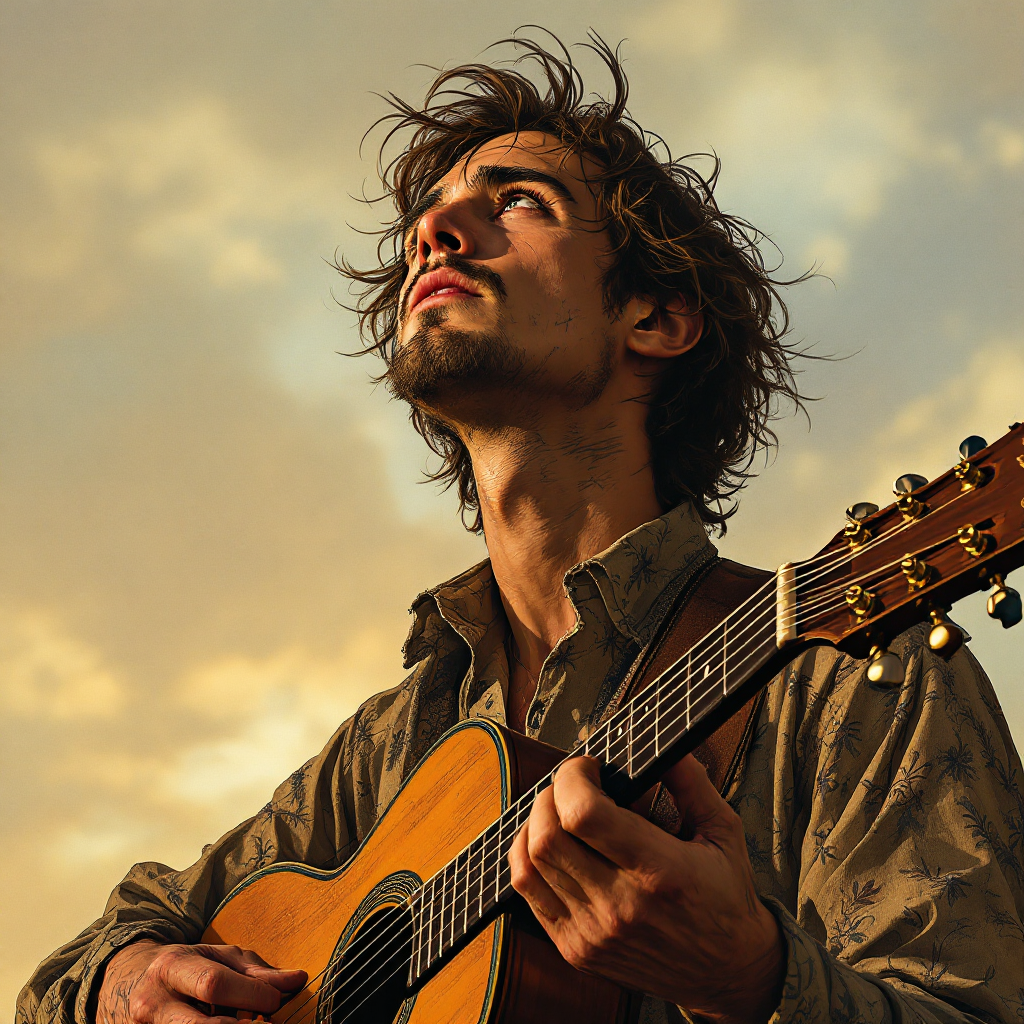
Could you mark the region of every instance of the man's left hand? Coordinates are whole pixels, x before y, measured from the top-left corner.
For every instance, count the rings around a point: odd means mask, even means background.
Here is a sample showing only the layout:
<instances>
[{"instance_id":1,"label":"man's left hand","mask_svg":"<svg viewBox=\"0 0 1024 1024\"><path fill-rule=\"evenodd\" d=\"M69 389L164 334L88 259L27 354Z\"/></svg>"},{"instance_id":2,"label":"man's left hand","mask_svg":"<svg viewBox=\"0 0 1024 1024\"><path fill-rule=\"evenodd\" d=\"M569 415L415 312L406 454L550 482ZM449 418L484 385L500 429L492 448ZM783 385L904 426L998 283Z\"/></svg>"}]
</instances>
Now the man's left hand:
<instances>
[{"instance_id":1,"label":"man's left hand","mask_svg":"<svg viewBox=\"0 0 1024 1024\"><path fill-rule=\"evenodd\" d=\"M783 939L777 919L758 899L740 819L712 786L703 767L689 755L663 779L679 810L688 839L678 839L633 812L616 805L600 788L598 763L590 757L573 758L558 769L553 784L537 797L531 814L509 854L512 881L565 959L574 966L720 1021L764 1022L770 1018L780 999L785 960Z\"/></svg>"}]
</instances>

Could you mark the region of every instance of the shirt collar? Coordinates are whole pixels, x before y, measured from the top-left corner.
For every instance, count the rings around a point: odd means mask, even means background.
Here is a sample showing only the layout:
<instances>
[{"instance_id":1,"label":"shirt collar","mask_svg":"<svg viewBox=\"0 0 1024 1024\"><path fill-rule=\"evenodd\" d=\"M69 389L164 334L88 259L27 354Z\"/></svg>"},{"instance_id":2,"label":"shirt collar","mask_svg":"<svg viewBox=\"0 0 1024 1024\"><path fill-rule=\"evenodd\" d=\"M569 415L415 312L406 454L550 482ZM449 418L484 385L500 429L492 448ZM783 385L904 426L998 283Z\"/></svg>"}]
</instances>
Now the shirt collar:
<instances>
[{"instance_id":1,"label":"shirt collar","mask_svg":"<svg viewBox=\"0 0 1024 1024\"><path fill-rule=\"evenodd\" d=\"M612 624L623 634L646 644L680 591L695 572L718 554L698 516L687 501L659 517L632 530L600 553L573 567L565 574L564 584L571 601L577 584L589 578L598 588ZM474 650L499 616L505 618L489 558L463 572L417 596L410 610L415 618L402 652L406 669L436 651L438 631L430 626L440 616Z\"/></svg>"},{"instance_id":2,"label":"shirt collar","mask_svg":"<svg viewBox=\"0 0 1024 1024\"><path fill-rule=\"evenodd\" d=\"M566 575L567 590L586 573L598 588L611 620L622 634L647 643L681 589L698 569L717 555L717 550L708 537L704 526L690 503L684 502L658 518L642 525L621 538L604 551L573 568Z\"/></svg>"}]
</instances>

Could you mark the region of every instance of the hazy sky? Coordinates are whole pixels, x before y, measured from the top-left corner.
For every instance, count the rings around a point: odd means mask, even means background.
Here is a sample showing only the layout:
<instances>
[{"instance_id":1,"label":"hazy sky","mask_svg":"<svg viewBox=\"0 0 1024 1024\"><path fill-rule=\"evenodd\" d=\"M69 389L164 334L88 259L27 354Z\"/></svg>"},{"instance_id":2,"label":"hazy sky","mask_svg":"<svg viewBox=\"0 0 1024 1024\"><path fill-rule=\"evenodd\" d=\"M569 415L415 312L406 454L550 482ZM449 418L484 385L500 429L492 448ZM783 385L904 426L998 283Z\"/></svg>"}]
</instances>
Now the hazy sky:
<instances>
[{"instance_id":1,"label":"hazy sky","mask_svg":"<svg viewBox=\"0 0 1024 1024\"><path fill-rule=\"evenodd\" d=\"M282 777L315 752L365 695L398 682L407 608L415 593L483 556L482 542L461 531L451 500L416 482L426 456L400 409L367 383L373 364L335 354L356 347L352 318L332 298L345 292L326 262L337 250L366 261L371 247L352 227L372 228L378 215L350 198L374 187L373 142L359 152L360 135L386 109L375 92L420 96L432 66L470 60L521 24L539 21L574 42L591 27L624 46L635 116L681 153L714 149L723 160L719 202L769 233L794 275L817 263L827 276L789 292L795 338L843 361L807 365L801 384L819 398L806 421L785 421L780 454L748 493L722 551L767 566L813 554L839 526L852 500L887 502L891 480L901 472L941 473L967 433L996 437L1024 413L1024 191L1024 3L738 1L377 3L289 0L3 0L0 4L0 713L4 836L0 856L0 1020L10 1020L14 995L36 962L100 913L107 891L138 858L185 866L209 840L257 809ZM993 678L1018 741L1024 740L1023 633L988 622L980 595L956 608Z\"/></svg>"}]
</instances>

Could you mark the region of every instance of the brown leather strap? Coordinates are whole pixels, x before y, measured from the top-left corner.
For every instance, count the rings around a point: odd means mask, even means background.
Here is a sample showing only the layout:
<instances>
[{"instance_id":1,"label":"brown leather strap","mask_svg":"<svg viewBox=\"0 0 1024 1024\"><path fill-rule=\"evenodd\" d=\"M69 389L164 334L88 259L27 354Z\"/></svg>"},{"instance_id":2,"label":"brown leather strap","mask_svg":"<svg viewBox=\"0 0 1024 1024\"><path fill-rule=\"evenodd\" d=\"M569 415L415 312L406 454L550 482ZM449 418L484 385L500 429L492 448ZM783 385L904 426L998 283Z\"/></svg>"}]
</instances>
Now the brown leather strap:
<instances>
[{"instance_id":1,"label":"brown leather strap","mask_svg":"<svg viewBox=\"0 0 1024 1024\"><path fill-rule=\"evenodd\" d=\"M723 620L771 577L771 573L725 559L716 559L702 575L695 587L688 588L655 639L642 656L626 687L617 694L613 704L617 708L684 656L690 648ZM695 757L704 765L712 782L723 793L735 777L748 747L764 695L762 689L694 750ZM658 796L652 791L649 808Z\"/></svg>"}]
</instances>

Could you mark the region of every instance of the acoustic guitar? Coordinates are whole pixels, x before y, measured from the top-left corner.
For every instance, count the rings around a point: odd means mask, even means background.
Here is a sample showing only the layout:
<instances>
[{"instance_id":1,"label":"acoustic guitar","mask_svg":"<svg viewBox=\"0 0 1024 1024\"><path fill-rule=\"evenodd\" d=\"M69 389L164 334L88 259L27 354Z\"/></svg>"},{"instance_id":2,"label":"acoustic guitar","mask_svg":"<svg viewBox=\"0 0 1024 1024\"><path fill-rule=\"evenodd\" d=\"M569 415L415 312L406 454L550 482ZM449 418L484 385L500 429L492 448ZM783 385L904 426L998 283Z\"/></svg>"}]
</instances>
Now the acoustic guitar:
<instances>
[{"instance_id":1,"label":"acoustic guitar","mask_svg":"<svg viewBox=\"0 0 1024 1024\"><path fill-rule=\"evenodd\" d=\"M454 1024L570 1020L577 1024L618 1024L627 1020L634 995L605 980L580 973L563 960L511 888L507 856L514 838L565 752L482 721L465 721L452 728L420 763L349 861L331 872L295 863L275 863L246 877L224 900L207 927L202 941L252 948L269 963L308 971L308 984L272 1016L273 1024ZM823 642L868 662L867 675L871 685L897 686L904 669L886 642L917 622L931 622L928 644L942 656L952 656L964 636L945 616L953 602L977 590L992 588L987 610L1006 627L1021 619L1021 598L1004 584L1004 576L1024 562L1024 426L1017 424L991 447L975 436L961 445L962 462L933 482L910 474L895 482L896 501L883 509L865 502L848 509L848 524L813 559L787 564L676 663L621 707L576 750L600 760L605 790L628 806L804 649Z\"/></svg>"}]
</instances>

